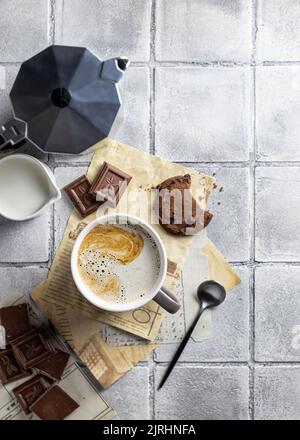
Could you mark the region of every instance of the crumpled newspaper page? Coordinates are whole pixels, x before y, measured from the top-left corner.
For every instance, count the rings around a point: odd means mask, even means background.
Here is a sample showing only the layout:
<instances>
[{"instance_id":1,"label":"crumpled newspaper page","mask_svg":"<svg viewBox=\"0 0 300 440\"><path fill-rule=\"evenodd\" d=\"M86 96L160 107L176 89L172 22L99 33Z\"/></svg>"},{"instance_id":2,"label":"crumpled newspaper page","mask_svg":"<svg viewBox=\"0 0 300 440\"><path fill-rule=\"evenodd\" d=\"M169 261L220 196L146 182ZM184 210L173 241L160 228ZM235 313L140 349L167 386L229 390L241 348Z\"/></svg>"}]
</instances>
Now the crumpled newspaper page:
<instances>
[{"instance_id":1,"label":"crumpled newspaper page","mask_svg":"<svg viewBox=\"0 0 300 440\"><path fill-rule=\"evenodd\" d=\"M105 342L101 336L99 328L99 323L88 318L82 314L58 304L54 305L49 303L45 299L45 288L42 283L31 292L31 296L40 309L44 312L51 322L84 364L93 375L103 388L107 388L120 378L135 365L140 361L148 357L154 349L159 346L155 344L145 344L136 346L124 347L111 347Z\"/></svg>"},{"instance_id":2,"label":"crumpled newspaper page","mask_svg":"<svg viewBox=\"0 0 300 440\"><path fill-rule=\"evenodd\" d=\"M92 380L91 375L87 376L87 371L78 364L71 355L69 361L59 385L67 393L79 404L78 408L64 420L110 420L117 414L102 396L94 380ZM39 420L39 418L33 414L26 415L14 397L12 390L19 385L29 379L28 377L5 385L0 384L0 420ZM7 306L14 305L26 302L27 298L21 294L14 293L1 303L1 306ZM33 325L39 326L45 323L43 316L36 310L30 307L30 319ZM51 339L54 346L65 351L69 351L61 338L55 333L51 333Z\"/></svg>"}]
</instances>

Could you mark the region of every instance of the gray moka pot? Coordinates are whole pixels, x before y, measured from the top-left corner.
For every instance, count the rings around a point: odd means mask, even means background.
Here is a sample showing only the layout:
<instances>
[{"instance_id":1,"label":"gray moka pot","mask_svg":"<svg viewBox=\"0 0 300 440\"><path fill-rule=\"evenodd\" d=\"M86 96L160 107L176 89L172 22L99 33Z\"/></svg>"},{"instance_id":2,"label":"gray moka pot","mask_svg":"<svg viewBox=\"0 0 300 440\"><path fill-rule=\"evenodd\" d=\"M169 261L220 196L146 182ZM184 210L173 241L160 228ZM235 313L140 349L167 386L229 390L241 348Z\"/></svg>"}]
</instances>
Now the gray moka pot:
<instances>
[{"instance_id":1,"label":"gray moka pot","mask_svg":"<svg viewBox=\"0 0 300 440\"><path fill-rule=\"evenodd\" d=\"M117 83L122 77L129 64L128 59L123 57L102 61L84 47L56 46L51 46L22 64L10 94L14 115L13 119L0 128L0 150L15 149L22 145L28 140L44 152L52 153L79 154L108 135L121 104Z\"/></svg>"}]
</instances>

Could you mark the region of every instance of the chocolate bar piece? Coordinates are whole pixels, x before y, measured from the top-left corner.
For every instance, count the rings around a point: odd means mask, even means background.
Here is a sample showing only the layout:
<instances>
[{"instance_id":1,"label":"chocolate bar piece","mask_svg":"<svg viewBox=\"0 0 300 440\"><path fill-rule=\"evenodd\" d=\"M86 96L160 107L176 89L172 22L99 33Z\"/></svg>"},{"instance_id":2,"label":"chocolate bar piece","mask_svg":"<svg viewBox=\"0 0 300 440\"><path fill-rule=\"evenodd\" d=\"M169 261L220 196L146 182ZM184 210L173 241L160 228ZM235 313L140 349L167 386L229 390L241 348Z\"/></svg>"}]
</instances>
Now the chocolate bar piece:
<instances>
[{"instance_id":1,"label":"chocolate bar piece","mask_svg":"<svg viewBox=\"0 0 300 440\"><path fill-rule=\"evenodd\" d=\"M174 262L168 259L167 262L167 273L172 274L174 274L175 273L177 268L177 264Z\"/></svg>"},{"instance_id":2,"label":"chocolate bar piece","mask_svg":"<svg viewBox=\"0 0 300 440\"><path fill-rule=\"evenodd\" d=\"M98 200L107 201L112 207L116 207L123 193L126 189L132 177L121 170L106 162L105 161L99 173L95 179L88 193Z\"/></svg>"},{"instance_id":3,"label":"chocolate bar piece","mask_svg":"<svg viewBox=\"0 0 300 440\"><path fill-rule=\"evenodd\" d=\"M26 377L30 375L30 373L22 368L17 361L11 348L6 350L0 350L0 380L2 384L6 384L20 379Z\"/></svg>"},{"instance_id":4,"label":"chocolate bar piece","mask_svg":"<svg viewBox=\"0 0 300 440\"><path fill-rule=\"evenodd\" d=\"M48 358L40 362L34 366L34 370L47 376L55 381L60 381L64 371L69 359L69 354L64 352L58 349L55 353Z\"/></svg>"},{"instance_id":5,"label":"chocolate bar piece","mask_svg":"<svg viewBox=\"0 0 300 440\"><path fill-rule=\"evenodd\" d=\"M100 202L96 201L94 197L89 194L89 192L91 185L85 176L83 175L65 187L64 189L67 194L82 217L85 217L96 211L101 204Z\"/></svg>"},{"instance_id":6,"label":"chocolate bar piece","mask_svg":"<svg viewBox=\"0 0 300 440\"><path fill-rule=\"evenodd\" d=\"M6 341L7 345L12 340L29 331L31 328L29 321L27 304L26 303L14 306L4 307L0 309L0 323L5 329Z\"/></svg>"},{"instance_id":7,"label":"chocolate bar piece","mask_svg":"<svg viewBox=\"0 0 300 440\"><path fill-rule=\"evenodd\" d=\"M13 392L20 405L26 414L30 414L30 406L34 404L39 397L46 392L47 388L48 390L52 384L51 380L41 375L37 375L13 389Z\"/></svg>"},{"instance_id":8,"label":"chocolate bar piece","mask_svg":"<svg viewBox=\"0 0 300 440\"><path fill-rule=\"evenodd\" d=\"M35 413L40 419L45 420L62 420L70 414L80 406L64 391L58 386L54 385L48 390L30 407L31 411Z\"/></svg>"},{"instance_id":9,"label":"chocolate bar piece","mask_svg":"<svg viewBox=\"0 0 300 440\"><path fill-rule=\"evenodd\" d=\"M32 367L52 355L54 350L43 327L39 327L41 328L36 328L28 332L11 342L12 349L17 360L21 366L25 369Z\"/></svg>"}]
</instances>

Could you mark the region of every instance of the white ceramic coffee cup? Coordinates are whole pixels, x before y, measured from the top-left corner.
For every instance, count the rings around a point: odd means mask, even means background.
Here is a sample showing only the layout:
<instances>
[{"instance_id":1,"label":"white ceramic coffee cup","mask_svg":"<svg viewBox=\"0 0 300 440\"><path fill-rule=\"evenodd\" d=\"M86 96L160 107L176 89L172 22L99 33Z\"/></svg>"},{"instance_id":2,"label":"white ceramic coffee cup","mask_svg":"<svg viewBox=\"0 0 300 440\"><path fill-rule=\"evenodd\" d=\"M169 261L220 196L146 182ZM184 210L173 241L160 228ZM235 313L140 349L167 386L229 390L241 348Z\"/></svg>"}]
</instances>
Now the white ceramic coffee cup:
<instances>
[{"instance_id":1,"label":"white ceramic coffee cup","mask_svg":"<svg viewBox=\"0 0 300 440\"><path fill-rule=\"evenodd\" d=\"M137 309L143 306L152 299L170 313L176 313L180 307L178 300L175 295L163 286L167 271L167 255L163 243L158 235L151 226L137 217L125 214L112 214L98 218L85 227L76 239L72 252L71 259L71 269L74 281L78 289L87 300L97 307L101 309L113 312L123 312ZM93 228L99 224L111 223L114 224L123 224L127 222L134 225L138 224L142 228L144 232L149 234L156 244L160 258L160 265L158 277L152 289L143 297L132 302L123 304L109 303L94 294L85 284L80 275L78 268L78 253L82 242L86 236Z\"/></svg>"}]
</instances>

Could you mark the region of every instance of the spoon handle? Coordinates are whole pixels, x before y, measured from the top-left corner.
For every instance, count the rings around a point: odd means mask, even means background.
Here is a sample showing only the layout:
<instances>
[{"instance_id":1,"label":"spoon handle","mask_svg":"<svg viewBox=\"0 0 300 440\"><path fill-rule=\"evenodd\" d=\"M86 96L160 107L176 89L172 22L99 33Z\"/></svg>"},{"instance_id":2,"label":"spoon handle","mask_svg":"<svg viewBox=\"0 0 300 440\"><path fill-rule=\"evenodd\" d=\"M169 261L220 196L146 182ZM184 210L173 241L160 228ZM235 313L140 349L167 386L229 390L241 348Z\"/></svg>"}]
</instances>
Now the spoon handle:
<instances>
[{"instance_id":1,"label":"spoon handle","mask_svg":"<svg viewBox=\"0 0 300 440\"><path fill-rule=\"evenodd\" d=\"M194 329L204 309L201 307L189 329L185 335L178 348L166 371L158 387L158 389L162 388L162 387L173 369L182 353Z\"/></svg>"}]
</instances>

